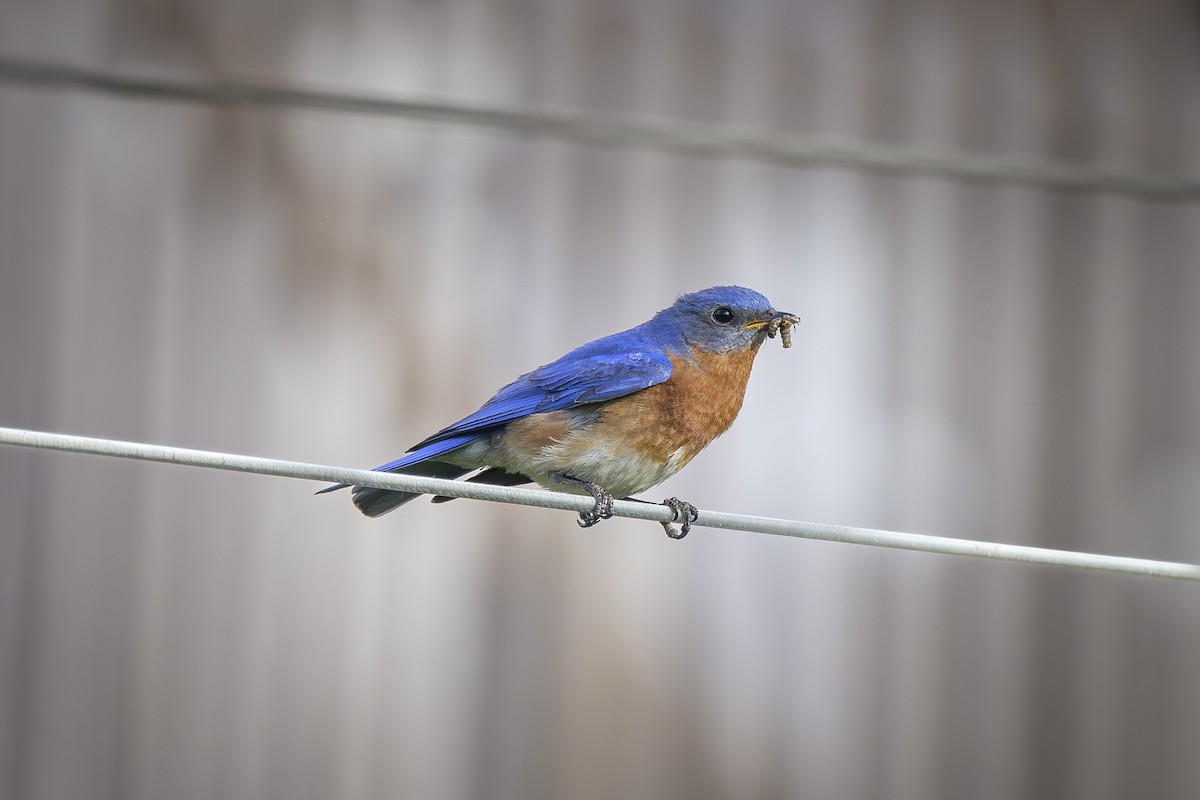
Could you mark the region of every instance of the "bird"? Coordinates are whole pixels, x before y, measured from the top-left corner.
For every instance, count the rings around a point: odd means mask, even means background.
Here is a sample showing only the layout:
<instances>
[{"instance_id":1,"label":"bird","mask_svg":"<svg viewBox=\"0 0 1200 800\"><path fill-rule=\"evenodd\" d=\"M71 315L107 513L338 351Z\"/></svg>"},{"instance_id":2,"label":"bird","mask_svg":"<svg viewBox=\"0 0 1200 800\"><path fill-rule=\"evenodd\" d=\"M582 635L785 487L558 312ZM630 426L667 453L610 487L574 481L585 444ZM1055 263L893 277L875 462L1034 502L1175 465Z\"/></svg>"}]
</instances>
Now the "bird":
<instances>
[{"instance_id":1,"label":"bird","mask_svg":"<svg viewBox=\"0 0 1200 800\"><path fill-rule=\"evenodd\" d=\"M674 303L636 327L589 342L507 384L476 411L415 444L405 455L374 470L455 480L475 471L469 482L509 486L536 483L549 489L592 496L594 505L579 515L578 525L587 528L613 516L613 498L630 499L674 475L733 423L740 410L754 358L764 341L780 333L784 347L790 347L791 326L800 322L798 315L775 310L765 295L740 286L718 286L679 296ZM367 517L381 516L420 496L414 493L353 485L352 502ZM662 523L670 538L684 538L698 517L696 506L673 497L663 501L682 528ZM346 483L320 489L318 495L349 487ZM453 500L439 495L433 502Z\"/></svg>"}]
</instances>

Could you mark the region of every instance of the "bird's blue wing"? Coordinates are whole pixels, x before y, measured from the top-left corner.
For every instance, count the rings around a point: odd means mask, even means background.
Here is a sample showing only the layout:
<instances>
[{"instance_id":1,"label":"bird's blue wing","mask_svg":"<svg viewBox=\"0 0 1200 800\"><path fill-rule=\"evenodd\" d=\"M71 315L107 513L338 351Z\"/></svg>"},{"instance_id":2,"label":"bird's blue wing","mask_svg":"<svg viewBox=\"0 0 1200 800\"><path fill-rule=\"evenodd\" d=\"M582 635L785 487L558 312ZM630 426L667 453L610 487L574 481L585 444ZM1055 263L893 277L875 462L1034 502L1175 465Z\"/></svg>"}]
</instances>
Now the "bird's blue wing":
<instances>
[{"instance_id":1,"label":"bird's blue wing","mask_svg":"<svg viewBox=\"0 0 1200 800\"><path fill-rule=\"evenodd\" d=\"M672 363L661 349L641 340L618 334L580 347L556 361L523 375L503 388L477 411L431 436L411 449L414 454L434 444L478 432L536 413L549 412L613 399L636 392L666 381L671 375Z\"/></svg>"},{"instance_id":2,"label":"bird's blue wing","mask_svg":"<svg viewBox=\"0 0 1200 800\"><path fill-rule=\"evenodd\" d=\"M376 467L373 471L387 472L402 471L406 468L430 459L434 459L474 440L478 434L473 432L462 435L446 437L435 442L427 442L413 448L405 455L386 464Z\"/></svg>"},{"instance_id":3,"label":"bird's blue wing","mask_svg":"<svg viewBox=\"0 0 1200 800\"><path fill-rule=\"evenodd\" d=\"M374 469L379 472L402 472L451 452L469 443L496 426L536 413L554 411L618 398L666 381L671 375L672 363L661 347L641 336L634 335L638 328L583 345L559 359L522 376L503 388L477 411L415 445L404 456ZM323 488L319 494L347 487L346 483ZM406 494L371 490L381 495ZM389 510L397 504L393 501L384 510Z\"/></svg>"}]
</instances>

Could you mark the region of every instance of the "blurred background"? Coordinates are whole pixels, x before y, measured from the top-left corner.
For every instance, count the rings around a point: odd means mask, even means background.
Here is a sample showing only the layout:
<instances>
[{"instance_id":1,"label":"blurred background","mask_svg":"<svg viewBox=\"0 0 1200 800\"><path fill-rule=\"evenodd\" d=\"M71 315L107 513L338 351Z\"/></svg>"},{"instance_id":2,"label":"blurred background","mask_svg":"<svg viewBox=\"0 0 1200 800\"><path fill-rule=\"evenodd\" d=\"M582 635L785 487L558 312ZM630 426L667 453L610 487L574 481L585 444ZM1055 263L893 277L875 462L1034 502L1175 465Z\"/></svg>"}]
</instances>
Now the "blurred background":
<instances>
[{"instance_id":1,"label":"blurred background","mask_svg":"<svg viewBox=\"0 0 1200 800\"><path fill-rule=\"evenodd\" d=\"M132 99L0 81L0 424L360 467L374 466L476 407L509 379L588 340L641 322L682 292L728 282L754 287L804 319L788 352L771 343L760 353L740 420L684 472L651 492L726 511L1195 562L1200 551L1200 206L1107 193L952 180L578 144L548 136L349 113ZM656 524L617 519L583 532L569 513L477 503L414 504L376 521L298 481L0 448L0 795L7 798L1192 798L1200 796L1200 599L1194 585L699 529L675 543ZM759 132L1181 177L1200 174L1200 6L1162 0L959 2L924 0L499 0L392 1L0 0L0 57L79 65L149 78L246 81L509 109L661 119Z\"/></svg>"}]
</instances>

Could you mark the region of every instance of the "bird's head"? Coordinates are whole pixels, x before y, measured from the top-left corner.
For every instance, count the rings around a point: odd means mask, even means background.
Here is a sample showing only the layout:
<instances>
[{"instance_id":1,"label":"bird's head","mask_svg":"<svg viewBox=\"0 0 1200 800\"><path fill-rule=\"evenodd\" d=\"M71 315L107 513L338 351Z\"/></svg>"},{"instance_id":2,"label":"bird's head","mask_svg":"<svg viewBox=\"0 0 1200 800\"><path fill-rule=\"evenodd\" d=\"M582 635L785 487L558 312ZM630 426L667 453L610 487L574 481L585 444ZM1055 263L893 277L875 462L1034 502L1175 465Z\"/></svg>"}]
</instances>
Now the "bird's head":
<instances>
[{"instance_id":1,"label":"bird's head","mask_svg":"<svg viewBox=\"0 0 1200 800\"><path fill-rule=\"evenodd\" d=\"M765 296L752 290L735 286L720 286L680 296L673 305L659 313L656 320L671 326L688 345L712 353L722 353L758 346L767 338L782 333L785 348L790 345L790 326L800 321L796 315L775 310Z\"/></svg>"}]
</instances>

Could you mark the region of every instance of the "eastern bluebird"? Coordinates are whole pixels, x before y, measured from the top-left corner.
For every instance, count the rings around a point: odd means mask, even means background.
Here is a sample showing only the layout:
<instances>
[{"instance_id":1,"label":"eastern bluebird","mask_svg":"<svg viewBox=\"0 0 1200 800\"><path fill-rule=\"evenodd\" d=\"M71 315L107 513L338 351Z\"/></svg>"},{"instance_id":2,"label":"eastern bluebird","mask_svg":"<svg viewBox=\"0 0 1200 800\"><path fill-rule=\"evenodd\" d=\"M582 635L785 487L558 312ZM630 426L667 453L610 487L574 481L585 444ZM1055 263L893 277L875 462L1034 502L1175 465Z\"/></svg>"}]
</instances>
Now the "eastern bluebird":
<instances>
[{"instance_id":1,"label":"eastern bluebird","mask_svg":"<svg viewBox=\"0 0 1200 800\"><path fill-rule=\"evenodd\" d=\"M732 424L740 409L754 357L765 339L781 332L785 348L790 345L790 326L800 321L795 315L774 310L765 296L745 288L726 285L684 295L644 324L584 345L506 385L474 413L423 440L398 459L375 470L452 479L478 469L471 482L513 486L533 482L548 488L593 496L595 507L580 514L579 524L586 528L612 516L612 498L628 498L669 478ZM417 494L354 485L351 499L364 515L375 518L415 498ZM678 535L664 522L668 536L682 539L698 515L695 506L672 497L664 502L683 525ZM321 493L347 487L343 484L325 488ZM453 498L435 497L433 503Z\"/></svg>"}]
</instances>

